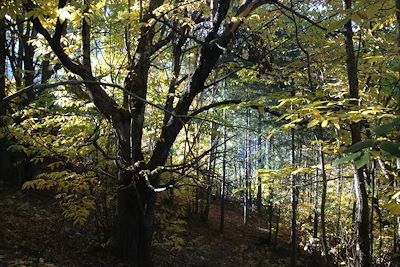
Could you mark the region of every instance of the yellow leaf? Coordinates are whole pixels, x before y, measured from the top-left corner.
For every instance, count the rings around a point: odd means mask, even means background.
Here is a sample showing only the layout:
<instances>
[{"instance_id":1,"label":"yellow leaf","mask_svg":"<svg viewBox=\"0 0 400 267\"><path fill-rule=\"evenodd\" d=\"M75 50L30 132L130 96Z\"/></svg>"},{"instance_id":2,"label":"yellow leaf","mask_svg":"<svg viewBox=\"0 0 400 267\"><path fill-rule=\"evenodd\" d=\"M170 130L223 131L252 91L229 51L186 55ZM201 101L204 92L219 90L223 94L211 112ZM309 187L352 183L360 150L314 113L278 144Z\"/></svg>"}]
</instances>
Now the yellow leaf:
<instances>
[{"instance_id":1,"label":"yellow leaf","mask_svg":"<svg viewBox=\"0 0 400 267\"><path fill-rule=\"evenodd\" d=\"M394 195L390 198L394 200L398 198L399 196L400 198L400 191L398 191L398 192L394 194Z\"/></svg>"},{"instance_id":2,"label":"yellow leaf","mask_svg":"<svg viewBox=\"0 0 400 267\"><path fill-rule=\"evenodd\" d=\"M322 129L323 128L327 127L328 123L328 120L324 120L321 124Z\"/></svg>"},{"instance_id":3,"label":"yellow leaf","mask_svg":"<svg viewBox=\"0 0 400 267\"><path fill-rule=\"evenodd\" d=\"M363 58L369 62L380 62L384 60L384 57L382 56L370 56Z\"/></svg>"},{"instance_id":4,"label":"yellow leaf","mask_svg":"<svg viewBox=\"0 0 400 267\"><path fill-rule=\"evenodd\" d=\"M307 128L311 128L317 125L318 123L319 125L319 120L318 119L314 119L312 120L308 123Z\"/></svg>"},{"instance_id":5,"label":"yellow leaf","mask_svg":"<svg viewBox=\"0 0 400 267\"><path fill-rule=\"evenodd\" d=\"M339 130L340 130L340 124L336 122L334 122L334 127Z\"/></svg>"}]
</instances>

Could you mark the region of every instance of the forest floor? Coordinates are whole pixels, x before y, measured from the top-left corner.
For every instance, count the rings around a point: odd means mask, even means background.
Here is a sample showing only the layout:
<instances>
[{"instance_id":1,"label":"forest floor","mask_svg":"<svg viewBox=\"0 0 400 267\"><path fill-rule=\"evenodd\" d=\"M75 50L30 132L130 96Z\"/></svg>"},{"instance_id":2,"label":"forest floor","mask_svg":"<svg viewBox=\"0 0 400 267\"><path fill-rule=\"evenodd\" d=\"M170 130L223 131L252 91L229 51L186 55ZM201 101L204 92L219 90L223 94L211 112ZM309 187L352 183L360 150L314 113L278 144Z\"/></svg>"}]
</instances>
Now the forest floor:
<instances>
[{"instance_id":1,"label":"forest floor","mask_svg":"<svg viewBox=\"0 0 400 267\"><path fill-rule=\"evenodd\" d=\"M77 227L63 219L59 205L50 194L42 193L14 191L0 192L0 267L7 266L39 266L43 267L62 266L126 266L97 244L93 231L86 227ZM212 205L207 226L194 219L188 220L181 225L179 235L172 235L171 242L180 242L172 244L171 249L166 249L166 246L155 246L154 257L155 266L288 266L290 262L289 244L280 240L275 250L266 244L267 232L261 228L266 226L265 220L255 215L251 216L248 225L244 226L241 211L231 205L226 208L225 230L223 236L219 232L219 206ZM320 266L322 265L308 262L309 257L301 255L299 259L300 266Z\"/></svg>"}]
</instances>

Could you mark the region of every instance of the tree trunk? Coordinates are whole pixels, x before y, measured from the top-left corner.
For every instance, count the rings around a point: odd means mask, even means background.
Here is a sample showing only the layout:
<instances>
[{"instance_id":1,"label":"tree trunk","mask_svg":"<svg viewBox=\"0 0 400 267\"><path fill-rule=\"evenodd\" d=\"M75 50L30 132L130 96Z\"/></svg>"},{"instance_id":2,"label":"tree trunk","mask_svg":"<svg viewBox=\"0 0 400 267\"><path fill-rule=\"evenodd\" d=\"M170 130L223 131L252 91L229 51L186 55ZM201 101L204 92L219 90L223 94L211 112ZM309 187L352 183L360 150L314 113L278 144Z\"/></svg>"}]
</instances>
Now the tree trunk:
<instances>
[{"instance_id":1,"label":"tree trunk","mask_svg":"<svg viewBox=\"0 0 400 267\"><path fill-rule=\"evenodd\" d=\"M117 255L124 259L129 260L129 263L136 267L145 266L153 266L151 254L151 242L153 230L154 204L155 198L154 193L149 190L142 177L139 177L131 171L119 170L119 187L117 197L117 213L116 230L114 242L114 248Z\"/></svg>"},{"instance_id":2,"label":"tree trunk","mask_svg":"<svg viewBox=\"0 0 400 267\"><path fill-rule=\"evenodd\" d=\"M243 211L244 212L243 216L244 224L248 223L249 202L250 184L250 155L249 126L249 111L247 108L246 113L246 126L245 147L245 189Z\"/></svg>"},{"instance_id":3,"label":"tree trunk","mask_svg":"<svg viewBox=\"0 0 400 267\"><path fill-rule=\"evenodd\" d=\"M226 111L224 108L223 113L224 122L223 131L223 143L224 141L223 148L222 171L222 177L221 192L221 196L220 217L220 228L219 228L221 235L224 231L225 208L226 184L226 163L227 135L226 124L225 126L226 118Z\"/></svg>"},{"instance_id":4,"label":"tree trunk","mask_svg":"<svg viewBox=\"0 0 400 267\"><path fill-rule=\"evenodd\" d=\"M400 216L397 216L396 219L396 224L395 222L396 227L395 231L396 235L395 234L396 238L394 240L394 249L395 253L397 253L399 249L400 245ZM397 188L399 184L400 176L400 158L396 158L396 163L397 179L395 179L395 185L393 185ZM396 200L397 204L400 205L400 197L397 197Z\"/></svg>"},{"instance_id":5,"label":"tree trunk","mask_svg":"<svg viewBox=\"0 0 400 267\"><path fill-rule=\"evenodd\" d=\"M6 174L10 175L10 170L11 164L9 152L7 150L7 138L3 134L5 133L4 128L6 126L1 117L6 115L7 106L4 102L0 102L0 156L1 160L0 161L0 191L3 184L10 178L5 176ZM1 18L0 21L0 100L2 100L6 95L5 77L6 71L6 33L5 18Z\"/></svg>"},{"instance_id":6,"label":"tree trunk","mask_svg":"<svg viewBox=\"0 0 400 267\"><path fill-rule=\"evenodd\" d=\"M264 168L263 163L263 152L262 145L261 126L262 123L261 118L261 113L259 113L258 116L258 160L258 164L257 168L260 169ZM261 214L262 212L262 190L261 177L262 176L258 175L257 195L257 208L258 214Z\"/></svg>"},{"instance_id":7,"label":"tree trunk","mask_svg":"<svg viewBox=\"0 0 400 267\"><path fill-rule=\"evenodd\" d=\"M210 143L211 147L209 163L209 169L207 177L207 188L206 205L204 211L204 219L206 223L208 220L209 209L212 195L212 189L214 181L216 162L216 158L217 148L216 146L218 141L216 137L216 133L218 128L218 126L215 122L211 122L211 128Z\"/></svg>"},{"instance_id":8,"label":"tree trunk","mask_svg":"<svg viewBox=\"0 0 400 267\"><path fill-rule=\"evenodd\" d=\"M291 175L291 206L292 204L291 211L291 266L293 267L297 265L297 214L298 196L298 192L296 179L296 175ZM294 167L295 163L295 135L294 130L292 127L290 137L291 135L291 163Z\"/></svg>"},{"instance_id":9,"label":"tree trunk","mask_svg":"<svg viewBox=\"0 0 400 267\"><path fill-rule=\"evenodd\" d=\"M275 249L278 243L279 229L279 224L281 208L279 204L278 205L277 211L276 214L276 218L275 231L274 246L273 244L274 249Z\"/></svg>"},{"instance_id":10,"label":"tree trunk","mask_svg":"<svg viewBox=\"0 0 400 267\"><path fill-rule=\"evenodd\" d=\"M397 30L396 35L397 44L397 48L400 49L400 0L395 0L396 12L396 26ZM397 237L395 241L395 246L393 246L397 249L400 245L400 217L399 215L396 219L397 229L396 228L397 233ZM400 177L400 158L396 158L397 176ZM399 71L399 76L398 80L397 87L400 87L400 69ZM397 203L400 203L400 198L396 199ZM399 53L400 55L400 51L399 49Z\"/></svg>"},{"instance_id":11,"label":"tree trunk","mask_svg":"<svg viewBox=\"0 0 400 267\"><path fill-rule=\"evenodd\" d=\"M372 187L371 198L371 204L370 223L370 237L371 241L370 242L371 246L370 249L372 258L374 251L374 245L373 247L374 241L374 237L373 233L374 227L374 209L375 193L376 182L375 175L376 162L375 159L372 163L372 167L370 172L371 174L371 183Z\"/></svg>"},{"instance_id":12,"label":"tree trunk","mask_svg":"<svg viewBox=\"0 0 400 267\"><path fill-rule=\"evenodd\" d=\"M319 171L320 170L316 169L314 184L314 188L313 209L314 216L313 227L313 238L318 238L318 229L319 223L318 204L319 185Z\"/></svg>"},{"instance_id":13,"label":"tree trunk","mask_svg":"<svg viewBox=\"0 0 400 267\"><path fill-rule=\"evenodd\" d=\"M396 27L397 32L396 37L397 43L397 47L400 48L400 0L395 0L396 12Z\"/></svg>"},{"instance_id":14,"label":"tree trunk","mask_svg":"<svg viewBox=\"0 0 400 267\"><path fill-rule=\"evenodd\" d=\"M320 161L321 165L322 185L321 206L321 212L320 210L321 220L321 241L323 253L324 255L325 263L327 263L328 253L327 240L326 235L326 231L325 210L326 205L327 185L327 178L325 168L325 159L322 145L320 145Z\"/></svg>"},{"instance_id":15,"label":"tree trunk","mask_svg":"<svg viewBox=\"0 0 400 267\"><path fill-rule=\"evenodd\" d=\"M274 193L273 188L271 185L269 188L268 211L268 226L269 228L268 241L270 244L272 237L272 233L273 211L273 203Z\"/></svg>"},{"instance_id":16,"label":"tree trunk","mask_svg":"<svg viewBox=\"0 0 400 267\"><path fill-rule=\"evenodd\" d=\"M371 262L369 230L369 218L368 195L366 190L365 179L362 169L354 169L354 186L356 197L356 231L357 235L356 252L356 262L357 266L367 267L371 266ZM353 38L352 21L350 20L344 25L345 29L346 60L349 88L350 93L349 97L353 99L359 99L359 91L357 61L354 52ZM352 140L352 145L360 141L361 141L361 127L360 123L353 123L350 125ZM346 10L352 10L352 0L344 0L344 6ZM357 105L357 101L353 101L353 105Z\"/></svg>"}]
</instances>

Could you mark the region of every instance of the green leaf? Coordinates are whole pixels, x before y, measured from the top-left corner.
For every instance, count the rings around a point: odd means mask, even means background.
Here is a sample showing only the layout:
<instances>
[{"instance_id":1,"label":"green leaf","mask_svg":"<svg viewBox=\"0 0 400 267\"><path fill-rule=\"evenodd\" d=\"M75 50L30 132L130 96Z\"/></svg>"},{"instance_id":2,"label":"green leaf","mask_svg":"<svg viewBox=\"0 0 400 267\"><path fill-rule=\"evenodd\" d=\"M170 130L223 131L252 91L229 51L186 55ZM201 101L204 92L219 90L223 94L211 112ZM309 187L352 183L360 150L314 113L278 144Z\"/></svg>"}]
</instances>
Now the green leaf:
<instances>
[{"instance_id":1,"label":"green leaf","mask_svg":"<svg viewBox=\"0 0 400 267\"><path fill-rule=\"evenodd\" d=\"M376 135L380 136L384 136L388 134L393 128L393 123L387 123L389 124L384 124L377 127L373 130Z\"/></svg>"},{"instance_id":2,"label":"green leaf","mask_svg":"<svg viewBox=\"0 0 400 267\"><path fill-rule=\"evenodd\" d=\"M372 147L378 142L374 140L366 140L364 141L360 141L344 150L344 153L352 153L357 152L361 150L367 148Z\"/></svg>"},{"instance_id":3,"label":"green leaf","mask_svg":"<svg viewBox=\"0 0 400 267\"><path fill-rule=\"evenodd\" d=\"M385 142L381 142L379 146L382 150L390 154L391 155L398 157L400 157L400 152L399 143L397 143L389 141L383 141Z\"/></svg>"},{"instance_id":4,"label":"green leaf","mask_svg":"<svg viewBox=\"0 0 400 267\"><path fill-rule=\"evenodd\" d=\"M351 16L346 16L345 18L335 22L330 25L329 26L327 29L328 32L332 32L342 27L350 20Z\"/></svg>"},{"instance_id":5,"label":"green leaf","mask_svg":"<svg viewBox=\"0 0 400 267\"><path fill-rule=\"evenodd\" d=\"M370 19L375 16L382 7L382 1L379 1L369 6L367 10L365 11L365 15Z\"/></svg>"},{"instance_id":6,"label":"green leaf","mask_svg":"<svg viewBox=\"0 0 400 267\"><path fill-rule=\"evenodd\" d=\"M368 153L369 152L365 153L359 158L355 160L355 166L358 170L359 169L367 164L370 158L370 154Z\"/></svg>"},{"instance_id":7,"label":"green leaf","mask_svg":"<svg viewBox=\"0 0 400 267\"><path fill-rule=\"evenodd\" d=\"M358 153L351 154L347 156L334 161L332 165L335 166L342 164L347 163L351 161L356 159L357 158L361 155L361 152L356 152Z\"/></svg>"}]
</instances>

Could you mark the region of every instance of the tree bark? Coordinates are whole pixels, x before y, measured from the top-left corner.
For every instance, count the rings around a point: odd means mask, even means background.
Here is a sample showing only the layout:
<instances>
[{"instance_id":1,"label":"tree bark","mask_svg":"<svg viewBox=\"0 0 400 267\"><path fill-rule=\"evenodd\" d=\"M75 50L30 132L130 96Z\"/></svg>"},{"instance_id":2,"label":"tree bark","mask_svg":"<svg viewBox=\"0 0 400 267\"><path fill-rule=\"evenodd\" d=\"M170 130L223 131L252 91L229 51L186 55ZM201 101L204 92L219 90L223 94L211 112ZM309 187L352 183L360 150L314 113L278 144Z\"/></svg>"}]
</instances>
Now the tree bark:
<instances>
[{"instance_id":1,"label":"tree bark","mask_svg":"<svg viewBox=\"0 0 400 267\"><path fill-rule=\"evenodd\" d=\"M369 223L369 218L368 195L366 188L365 179L362 169L354 169L354 186L356 197L356 229L357 235L356 250L357 266L370 267L372 259L370 252ZM357 62L354 51L352 21L350 20L344 25L345 29L346 62L349 88L349 97L353 99L359 99L359 87ZM361 141L361 127L360 123L353 123L350 125L352 140L352 145L360 141ZM344 6L346 10L352 9L352 0L344 0ZM353 105L357 105L357 101L353 101Z\"/></svg>"}]
</instances>

